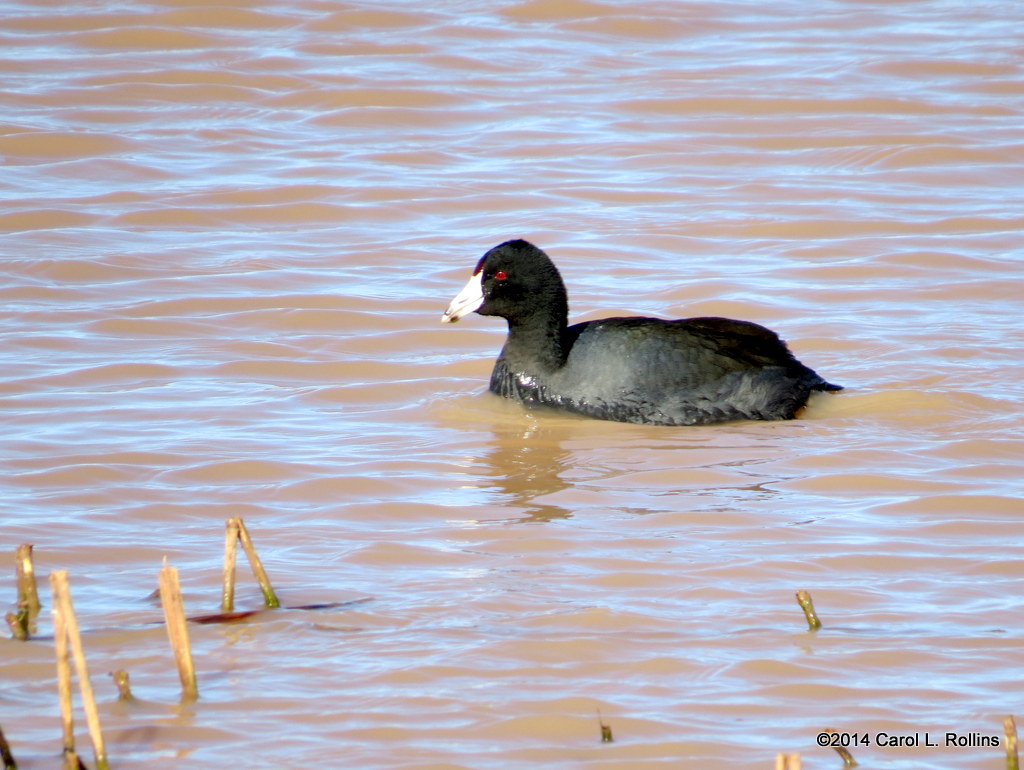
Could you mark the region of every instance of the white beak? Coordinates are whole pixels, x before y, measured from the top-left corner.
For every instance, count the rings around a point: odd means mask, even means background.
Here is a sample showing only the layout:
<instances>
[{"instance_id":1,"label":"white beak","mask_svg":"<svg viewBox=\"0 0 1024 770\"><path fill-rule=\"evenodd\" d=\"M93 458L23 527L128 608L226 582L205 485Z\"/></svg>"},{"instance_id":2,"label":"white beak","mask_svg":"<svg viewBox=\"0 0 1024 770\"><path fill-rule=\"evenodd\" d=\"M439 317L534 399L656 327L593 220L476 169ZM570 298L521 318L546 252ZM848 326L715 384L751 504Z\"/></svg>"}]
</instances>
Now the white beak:
<instances>
[{"instance_id":1,"label":"white beak","mask_svg":"<svg viewBox=\"0 0 1024 770\"><path fill-rule=\"evenodd\" d=\"M483 270L473 275L464 287L451 302L442 316L442 323L455 323L464 316L478 309L484 302L482 283L483 279Z\"/></svg>"}]
</instances>

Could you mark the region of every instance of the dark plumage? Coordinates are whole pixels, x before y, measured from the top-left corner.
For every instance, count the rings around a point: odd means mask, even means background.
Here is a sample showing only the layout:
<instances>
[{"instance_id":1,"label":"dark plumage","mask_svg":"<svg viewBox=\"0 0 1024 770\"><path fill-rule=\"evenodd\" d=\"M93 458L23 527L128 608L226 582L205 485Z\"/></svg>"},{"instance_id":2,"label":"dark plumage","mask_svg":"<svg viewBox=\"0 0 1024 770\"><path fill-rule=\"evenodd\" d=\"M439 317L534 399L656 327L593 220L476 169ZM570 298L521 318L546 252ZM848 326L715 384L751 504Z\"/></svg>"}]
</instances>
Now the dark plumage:
<instances>
[{"instance_id":1,"label":"dark plumage","mask_svg":"<svg viewBox=\"0 0 1024 770\"><path fill-rule=\"evenodd\" d=\"M775 333L755 323L713 317L670 320L641 317L608 318L567 326L568 306L566 288L556 267L542 250L523 240L510 240L488 251L479 262L470 281L449 306L441 320L452 323L470 312L506 318L510 332L490 378L490 391L532 405L544 405L600 419L663 425L705 424L741 419L771 420L792 419L806 403L811 391L841 391L798 361Z\"/></svg>"}]
</instances>

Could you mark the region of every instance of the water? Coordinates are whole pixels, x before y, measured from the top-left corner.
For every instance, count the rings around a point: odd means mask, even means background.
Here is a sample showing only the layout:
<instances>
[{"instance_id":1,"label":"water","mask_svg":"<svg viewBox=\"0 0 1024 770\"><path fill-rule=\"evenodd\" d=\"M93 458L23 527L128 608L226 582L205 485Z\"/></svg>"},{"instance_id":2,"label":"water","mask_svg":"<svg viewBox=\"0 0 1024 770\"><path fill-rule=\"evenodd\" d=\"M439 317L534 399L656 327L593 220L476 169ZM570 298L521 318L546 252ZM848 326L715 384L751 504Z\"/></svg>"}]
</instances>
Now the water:
<instances>
[{"instance_id":1,"label":"water","mask_svg":"<svg viewBox=\"0 0 1024 770\"><path fill-rule=\"evenodd\" d=\"M840 758L814 739L824 727L870 738L851 751L865 768L999 768L1004 752L968 736L1002 737L1002 717L1021 713L1022 355L1024 76L1017 3L832 3L586 2L332 3L305 1L262 5L4 3L0 54L2 465L0 568L13 606L13 547L33 542L39 574L68 569L114 768L304 767L509 768L769 766L778 751L799 752L808 766L837 767ZM607 423L527 411L483 392L504 331L494 318L442 327L439 316L484 250L509 237L527 237L552 254L567 280L574 317L732 315L776 328L806 364L848 390L815 399L802 420L675 429ZM225 518L243 515L285 605L339 602L333 609L268 611L242 624L191 626L201 699L183 707L159 608L149 597L164 557L180 569L190 614L217 611ZM61 740L49 611L34 642L0 641L0 723L22 768L53 768ZM811 635L792 595L810 589L826 627ZM128 669L140 705L119 704L107 670ZM259 592L249 579L239 588L239 607L259 607ZM881 736L919 736L919 747L887 746ZM613 729L615 743L600 744L600 719ZM948 731L976 745L945 746ZM90 754L80 714L79 749Z\"/></svg>"}]
</instances>

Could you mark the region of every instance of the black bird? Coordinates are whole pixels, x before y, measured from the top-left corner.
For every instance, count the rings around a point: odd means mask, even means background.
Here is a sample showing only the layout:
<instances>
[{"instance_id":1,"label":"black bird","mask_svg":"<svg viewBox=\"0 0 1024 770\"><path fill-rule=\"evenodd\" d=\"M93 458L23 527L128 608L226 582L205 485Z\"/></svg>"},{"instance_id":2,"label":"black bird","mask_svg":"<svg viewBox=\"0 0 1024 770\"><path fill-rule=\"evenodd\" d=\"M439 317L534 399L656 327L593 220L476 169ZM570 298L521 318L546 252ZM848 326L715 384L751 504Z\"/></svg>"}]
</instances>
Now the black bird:
<instances>
[{"instance_id":1,"label":"black bird","mask_svg":"<svg viewBox=\"0 0 1024 770\"><path fill-rule=\"evenodd\" d=\"M489 386L493 393L531 405L547 406L600 419L659 425L696 425L743 419L766 420L793 419L814 391L839 391L841 386L831 384L796 359L776 333L755 323L714 317L668 320L644 317L617 317L567 325L568 301L563 279L546 253L525 240L510 240L488 251L479 261L470 280L449 305L441 320L452 324L471 312L507 319L508 337L494 367Z\"/></svg>"}]
</instances>

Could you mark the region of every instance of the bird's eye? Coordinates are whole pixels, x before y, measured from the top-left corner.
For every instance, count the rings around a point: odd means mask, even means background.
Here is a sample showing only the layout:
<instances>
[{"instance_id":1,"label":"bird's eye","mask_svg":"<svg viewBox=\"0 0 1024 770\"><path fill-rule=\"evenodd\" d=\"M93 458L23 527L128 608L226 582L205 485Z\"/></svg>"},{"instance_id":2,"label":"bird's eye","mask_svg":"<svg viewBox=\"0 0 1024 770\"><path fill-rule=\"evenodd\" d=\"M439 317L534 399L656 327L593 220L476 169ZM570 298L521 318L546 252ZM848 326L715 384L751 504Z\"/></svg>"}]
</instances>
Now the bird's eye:
<instances>
[{"instance_id":1,"label":"bird's eye","mask_svg":"<svg viewBox=\"0 0 1024 770\"><path fill-rule=\"evenodd\" d=\"M502 270L497 270L493 276L495 280L502 281L506 280L508 276L506 272Z\"/></svg>"}]
</instances>

